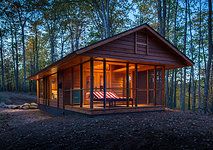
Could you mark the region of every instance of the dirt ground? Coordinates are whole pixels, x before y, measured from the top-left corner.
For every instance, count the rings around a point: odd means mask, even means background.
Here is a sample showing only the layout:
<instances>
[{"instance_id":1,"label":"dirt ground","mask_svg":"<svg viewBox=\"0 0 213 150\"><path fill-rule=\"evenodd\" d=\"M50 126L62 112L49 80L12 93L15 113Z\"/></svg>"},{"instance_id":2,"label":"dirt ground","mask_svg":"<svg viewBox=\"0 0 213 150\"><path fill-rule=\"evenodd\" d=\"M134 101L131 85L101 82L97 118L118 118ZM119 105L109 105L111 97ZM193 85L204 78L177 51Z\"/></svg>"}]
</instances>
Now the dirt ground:
<instances>
[{"instance_id":1,"label":"dirt ground","mask_svg":"<svg viewBox=\"0 0 213 150\"><path fill-rule=\"evenodd\" d=\"M23 93L7 92L0 92L0 103L10 104L21 105L25 103L27 103L36 102L36 94L34 93L29 94Z\"/></svg>"},{"instance_id":2,"label":"dirt ground","mask_svg":"<svg viewBox=\"0 0 213 150\"><path fill-rule=\"evenodd\" d=\"M22 110L0 109L0 149L62 149L60 148L69 149L163 149L167 148L184 149L213 149L213 115L206 116L188 112L184 113L180 112L152 112L142 113L120 114L90 117L88 116L74 113L67 116L51 116L39 110Z\"/></svg>"}]
</instances>

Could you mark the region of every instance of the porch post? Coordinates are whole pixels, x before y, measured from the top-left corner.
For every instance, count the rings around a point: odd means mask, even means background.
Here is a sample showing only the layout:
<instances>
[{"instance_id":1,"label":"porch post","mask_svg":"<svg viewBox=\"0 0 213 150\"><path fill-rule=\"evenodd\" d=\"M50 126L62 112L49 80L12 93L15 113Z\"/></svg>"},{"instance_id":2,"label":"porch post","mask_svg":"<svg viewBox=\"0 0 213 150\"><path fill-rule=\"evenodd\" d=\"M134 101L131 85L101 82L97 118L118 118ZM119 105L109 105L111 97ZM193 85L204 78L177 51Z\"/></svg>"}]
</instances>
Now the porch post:
<instances>
[{"instance_id":1,"label":"porch post","mask_svg":"<svg viewBox=\"0 0 213 150\"><path fill-rule=\"evenodd\" d=\"M162 73L162 105L166 106L165 101L165 66L163 66Z\"/></svg>"},{"instance_id":2,"label":"porch post","mask_svg":"<svg viewBox=\"0 0 213 150\"><path fill-rule=\"evenodd\" d=\"M106 61L104 57L103 62L103 78L104 82L103 80L103 85L104 99L104 110L106 107L106 81L107 83L106 78Z\"/></svg>"},{"instance_id":3,"label":"porch post","mask_svg":"<svg viewBox=\"0 0 213 150\"><path fill-rule=\"evenodd\" d=\"M129 63L127 63L126 66L126 93L127 103L127 107L129 107Z\"/></svg>"},{"instance_id":4,"label":"porch post","mask_svg":"<svg viewBox=\"0 0 213 150\"><path fill-rule=\"evenodd\" d=\"M46 99L45 103L48 107L49 105L49 88L48 81L49 83L48 79L49 81L48 77L45 77L45 93L46 91L45 95L45 99Z\"/></svg>"},{"instance_id":5,"label":"porch post","mask_svg":"<svg viewBox=\"0 0 213 150\"><path fill-rule=\"evenodd\" d=\"M42 81L43 87L43 105L47 105L46 98L46 91L47 93L46 88L46 81L44 77L43 79L43 83Z\"/></svg>"},{"instance_id":6,"label":"porch post","mask_svg":"<svg viewBox=\"0 0 213 150\"><path fill-rule=\"evenodd\" d=\"M135 107L139 106L138 105L138 94L137 96L138 92L138 64L135 64L135 93L136 91L135 96Z\"/></svg>"},{"instance_id":7,"label":"porch post","mask_svg":"<svg viewBox=\"0 0 213 150\"><path fill-rule=\"evenodd\" d=\"M84 106L83 105L83 65L81 62L80 67L80 107Z\"/></svg>"},{"instance_id":8,"label":"porch post","mask_svg":"<svg viewBox=\"0 0 213 150\"><path fill-rule=\"evenodd\" d=\"M63 91L62 90L62 89L59 90L59 74L61 75L62 71L61 73L58 72L56 73L57 77L57 108L59 108L59 103L60 97L58 96L62 95L58 93ZM61 88L63 87L60 87L60 89Z\"/></svg>"},{"instance_id":9,"label":"porch post","mask_svg":"<svg viewBox=\"0 0 213 150\"><path fill-rule=\"evenodd\" d=\"M94 76L93 78L94 74L93 72L94 70L94 62L93 64L94 61L92 57L90 60L90 109L93 109L93 91L94 85L93 87L94 83Z\"/></svg>"},{"instance_id":10,"label":"porch post","mask_svg":"<svg viewBox=\"0 0 213 150\"><path fill-rule=\"evenodd\" d=\"M73 94L74 80L74 75L73 70L74 70L72 66L71 71L71 82L70 95L70 102L69 102L73 107Z\"/></svg>"},{"instance_id":11,"label":"porch post","mask_svg":"<svg viewBox=\"0 0 213 150\"><path fill-rule=\"evenodd\" d=\"M40 99L40 89L39 86L40 88L39 84L40 85L39 81L41 80L39 79L36 80L36 84L37 98L37 104L40 104L39 97Z\"/></svg>"},{"instance_id":12,"label":"porch post","mask_svg":"<svg viewBox=\"0 0 213 150\"><path fill-rule=\"evenodd\" d=\"M147 99L147 103L148 105L150 101L149 98L149 70L145 71L147 72L147 80L146 78L147 82L146 89L147 87L146 93Z\"/></svg>"},{"instance_id":13,"label":"porch post","mask_svg":"<svg viewBox=\"0 0 213 150\"><path fill-rule=\"evenodd\" d=\"M156 105L156 65L154 68L154 105Z\"/></svg>"}]
</instances>

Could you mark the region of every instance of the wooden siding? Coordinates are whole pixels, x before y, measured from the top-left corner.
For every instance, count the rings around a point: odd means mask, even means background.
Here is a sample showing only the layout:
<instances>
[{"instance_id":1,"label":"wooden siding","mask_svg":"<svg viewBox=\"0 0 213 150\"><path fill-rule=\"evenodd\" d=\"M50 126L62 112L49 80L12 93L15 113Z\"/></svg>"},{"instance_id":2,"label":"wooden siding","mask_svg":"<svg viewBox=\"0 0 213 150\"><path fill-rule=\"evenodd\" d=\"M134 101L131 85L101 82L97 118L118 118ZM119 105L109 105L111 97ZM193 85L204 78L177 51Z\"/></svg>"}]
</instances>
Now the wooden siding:
<instances>
[{"instance_id":1,"label":"wooden siding","mask_svg":"<svg viewBox=\"0 0 213 150\"><path fill-rule=\"evenodd\" d=\"M57 100L49 100L49 106L56 107L57 107Z\"/></svg>"},{"instance_id":2,"label":"wooden siding","mask_svg":"<svg viewBox=\"0 0 213 150\"><path fill-rule=\"evenodd\" d=\"M63 101L64 105L70 104L70 99L71 99L70 95L71 96L70 92L72 88L72 68L70 68L64 71L63 72L63 85L62 83L63 91Z\"/></svg>"},{"instance_id":3,"label":"wooden siding","mask_svg":"<svg viewBox=\"0 0 213 150\"><path fill-rule=\"evenodd\" d=\"M37 103L40 104L39 95L40 95L39 92L39 80L36 80L36 91L37 99Z\"/></svg>"},{"instance_id":4,"label":"wooden siding","mask_svg":"<svg viewBox=\"0 0 213 150\"><path fill-rule=\"evenodd\" d=\"M110 58L114 58L128 60L135 60L140 61L146 63L152 63L169 65L180 66L184 65L171 51L166 45L161 43L160 41L150 34L149 34L145 32L138 32L135 34L133 33L111 42L94 49L90 51L85 52L84 56L85 55L90 56L101 57ZM135 51L135 47L137 47L137 51ZM137 35L137 38L134 37ZM137 40L137 42L134 41Z\"/></svg>"},{"instance_id":5,"label":"wooden siding","mask_svg":"<svg viewBox=\"0 0 213 150\"><path fill-rule=\"evenodd\" d=\"M112 90L116 92L116 93L119 97L123 97L127 95L124 94L126 93L125 90L125 86L126 88L125 83L125 74L123 73L112 73L111 84L111 88L113 88Z\"/></svg>"},{"instance_id":6,"label":"wooden siding","mask_svg":"<svg viewBox=\"0 0 213 150\"><path fill-rule=\"evenodd\" d=\"M151 65L151 64L160 65L165 65L165 68L168 69L180 68L186 66L192 66L193 62L186 56L182 53L173 45L163 37L147 24L143 24L143 25L133 28L129 30L113 36L113 37L108 38L87 46L77 50L73 52L61 59L48 66L35 74L28 78L35 80L63 70L73 66L82 62L91 58L86 57L82 56L93 56L103 58L112 58L119 59L125 61L130 61L133 63L141 63Z\"/></svg>"},{"instance_id":7,"label":"wooden siding","mask_svg":"<svg viewBox=\"0 0 213 150\"><path fill-rule=\"evenodd\" d=\"M63 102L64 96L64 92L63 94L64 87L63 86L64 82L63 81L64 77L63 72L59 72L58 75L58 107L60 108L64 108L64 100Z\"/></svg>"}]
</instances>

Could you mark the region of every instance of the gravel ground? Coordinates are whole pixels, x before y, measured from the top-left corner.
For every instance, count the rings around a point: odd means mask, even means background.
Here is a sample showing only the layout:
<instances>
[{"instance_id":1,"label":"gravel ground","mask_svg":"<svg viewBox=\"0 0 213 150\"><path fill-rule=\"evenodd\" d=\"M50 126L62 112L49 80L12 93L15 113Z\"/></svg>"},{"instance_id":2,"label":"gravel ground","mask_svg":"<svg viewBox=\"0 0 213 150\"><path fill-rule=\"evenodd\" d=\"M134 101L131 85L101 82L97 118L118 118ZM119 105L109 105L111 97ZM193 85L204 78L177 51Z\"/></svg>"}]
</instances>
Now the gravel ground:
<instances>
[{"instance_id":1,"label":"gravel ground","mask_svg":"<svg viewBox=\"0 0 213 150\"><path fill-rule=\"evenodd\" d=\"M168 148L183 149L213 149L213 115L206 116L188 112L183 113L179 112L154 112L140 113L122 114L99 116L91 117L74 113L64 117L59 117L51 116L38 110L18 110L0 109L0 116L1 120L0 125L0 149L81 149L164 149Z\"/></svg>"},{"instance_id":2,"label":"gravel ground","mask_svg":"<svg viewBox=\"0 0 213 150\"><path fill-rule=\"evenodd\" d=\"M25 103L37 102L36 101L36 97L35 93L33 94L34 93L30 94L24 93L6 92L0 92L0 103L2 102L6 104L10 104L21 105Z\"/></svg>"}]
</instances>

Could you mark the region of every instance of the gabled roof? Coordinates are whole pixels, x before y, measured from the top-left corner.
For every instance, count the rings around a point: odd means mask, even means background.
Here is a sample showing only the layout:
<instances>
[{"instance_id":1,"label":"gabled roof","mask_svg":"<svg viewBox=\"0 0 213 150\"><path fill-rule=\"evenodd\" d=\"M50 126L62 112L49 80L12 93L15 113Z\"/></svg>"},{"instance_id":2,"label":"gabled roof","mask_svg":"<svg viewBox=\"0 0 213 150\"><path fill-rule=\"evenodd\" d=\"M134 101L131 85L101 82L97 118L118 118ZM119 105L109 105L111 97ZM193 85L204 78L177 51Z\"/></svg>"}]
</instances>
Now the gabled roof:
<instances>
[{"instance_id":1,"label":"gabled roof","mask_svg":"<svg viewBox=\"0 0 213 150\"><path fill-rule=\"evenodd\" d=\"M192 66L194 64L192 60L191 60L184 54L175 47L172 43L167 40L157 32L151 27L147 24L146 23L131 29L115 35L111 37L105 39L97 42L93 44L87 46L79 49L71 53L59 60L46 67L33 75L29 77L31 79L40 73L46 71L50 70L50 69L58 64L59 64L63 63L72 58L78 55L80 55L88 51L103 45L113 41L122 37L138 31L145 29L152 33L154 35L161 41L165 44L170 48L172 49L174 53L184 59L186 63L188 66Z\"/></svg>"}]
</instances>

